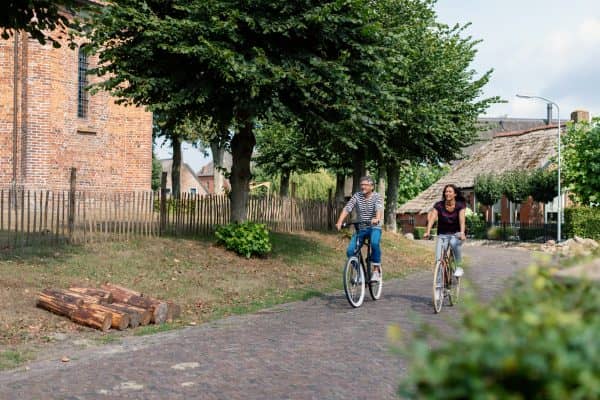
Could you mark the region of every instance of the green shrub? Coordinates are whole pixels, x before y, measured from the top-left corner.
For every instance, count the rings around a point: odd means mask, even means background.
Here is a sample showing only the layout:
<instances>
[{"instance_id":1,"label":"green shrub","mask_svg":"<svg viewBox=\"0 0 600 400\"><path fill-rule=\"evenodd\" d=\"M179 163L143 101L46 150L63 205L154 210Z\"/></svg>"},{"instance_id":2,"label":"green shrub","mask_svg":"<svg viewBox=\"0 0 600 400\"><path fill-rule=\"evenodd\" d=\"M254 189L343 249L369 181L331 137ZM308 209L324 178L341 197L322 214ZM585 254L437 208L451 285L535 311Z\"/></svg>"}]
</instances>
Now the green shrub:
<instances>
[{"instance_id":1,"label":"green shrub","mask_svg":"<svg viewBox=\"0 0 600 400\"><path fill-rule=\"evenodd\" d=\"M597 336L600 328L600 287L583 282L567 284L556 281L550 275L550 269L531 266L508 294L492 303L480 304L473 301L460 305L464 312L458 333L447 335L433 349L430 343L431 337L421 337L409 345L411 370L401 385L399 394L404 398L417 399L536 399L558 400L567 399L597 399L600 393L600 341Z\"/></svg>"},{"instance_id":2,"label":"green shrub","mask_svg":"<svg viewBox=\"0 0 600 400\"><path fill-rule=\"evenodd\" d=\"M513 238L518 234L518 229L511 226L491 226L487 231L487 238L490 240L508 240Z\"/></svg>"},{"instance_id":3,"label":"green shrub","mask_svg":"<svg viewBox=\"0 0 600 400\"><path fill-rule=\"evenodd\" d=\"M414 238L419 240L422 239L423 239L424 234L426 231L426 227L415 227L413 232ZM437 228L432 228L430 233L431 233L432 236L436 236L437 234Z\"/></svg>"},{"instance_id":4,"label":"green shrub","mask_svg":"<svg viewBox=\"0 0 600 400\"><path fill-rule=\"evenodd\" d=\"M565 220L565 232L567 237L572 237L576 235L582 237L600 240L600 207L575 207L573 208L567 208L564 210Z\"/></svg>"},{"instance_id":5,"label":"green shrub","mask_svg":"<svg viewBox=\"0 0 600 400\"><path fill-rule=\"evenodd\" d=\"M486 230L487 224L484 220L479 214L475 213L466 213L466 230L468 235L476 239L484 239L486 236Z\"/></svg>"},{"instance_id":6,"label":"green shrub","mask_svg":"<svg viewBox=\"0 0 600 400\"><path fill-rule=\"evenodd\" d=\"M257 255L261 256L270 252L272 248L268 231L265 225L252 222L235 223L219 226L215 233L218 243L225 245L226 249L231 250L250 259L251 255Z\"/></svg>"}]
</instances>

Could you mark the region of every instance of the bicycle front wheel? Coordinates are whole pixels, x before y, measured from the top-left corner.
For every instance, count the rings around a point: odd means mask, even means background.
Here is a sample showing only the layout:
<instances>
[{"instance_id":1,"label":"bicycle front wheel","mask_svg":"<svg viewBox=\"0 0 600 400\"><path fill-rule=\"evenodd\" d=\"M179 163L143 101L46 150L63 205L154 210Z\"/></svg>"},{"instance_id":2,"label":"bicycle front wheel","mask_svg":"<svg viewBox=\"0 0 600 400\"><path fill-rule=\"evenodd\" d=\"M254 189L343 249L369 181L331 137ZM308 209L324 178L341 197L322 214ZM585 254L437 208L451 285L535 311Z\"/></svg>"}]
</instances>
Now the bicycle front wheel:
<instances>
[{"instance_id":1,"label":"bicycle front wheel","mask_svg":"<svg viewBox=\"0 0 600 400\"><path fill-rule=\"evenodd\" d=\"M445 269L442 261L437 261L434 269L433 290L433 304L435 313L439 313L442 308L444 300L445 280Z\"/></svg>"},{"instance_id":2,"label":"bicycle front wheel","mask_svg":"<svg viewBox=\"0 0 600 400\"><path fill-rule=\"evenodd\" d=\"M365 278L363 270L357 257L350 257L347 262L344 268L343 277L344 289L346 297L351 306L355 308L361 306L364 300L365 294Z\"/></svg>"},{"instance_id":3,"label":"bicycle front wheel","mask_svg":"<svg viewBox=\"0 0 600 400\"><path fill-rule=\"evenodd\" d=\"M379 281L370 281L369 284L369 290L372 300L376 300L380 299L382 291L383 277L383 271L381 266L379 266L380 276L380 277Z\"/></svg>"}]
</instances>

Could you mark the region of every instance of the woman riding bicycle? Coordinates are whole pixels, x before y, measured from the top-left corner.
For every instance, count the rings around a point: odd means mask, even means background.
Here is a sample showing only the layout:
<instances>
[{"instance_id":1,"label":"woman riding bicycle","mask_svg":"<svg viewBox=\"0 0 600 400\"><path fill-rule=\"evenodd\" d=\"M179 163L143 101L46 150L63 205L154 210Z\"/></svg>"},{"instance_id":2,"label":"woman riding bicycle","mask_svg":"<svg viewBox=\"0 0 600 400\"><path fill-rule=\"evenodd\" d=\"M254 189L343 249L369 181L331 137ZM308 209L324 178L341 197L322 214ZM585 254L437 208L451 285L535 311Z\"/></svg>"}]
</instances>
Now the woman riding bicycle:
<instances>
[{"instance_id":1,"label":"woman riding bicycle","mask_svg":"<svg viewBox=\"0 0 600 400\"><path fill-rule=\"evenodd\" d=\"M356 245L356 236L358 234L361 246L366 237L370 237L371 252L371 262L373 269L371 281L380 281L380 276L381 256L380 243L384 205L382 197L376 192L374 192L374 182L371 177L365 176L360 179L360 185L361 191L354 194L341 212L335 227L340 230L345 219L352 211L356 206L358 211L358 219L365 228L354 233L347 249L347 256L350 257L354 254Z\"/></svg>"},{"instance_id":2,"label":"woman riding bicycle","mask_svg":"<svg viewBox=\"0 0 600 400\"><path fill-rule=\"evenodd\" d=\"M428 238L432 227L435 221L438 220L438 237L436 245L436 262L442 257L442 246L444 241L449 241L452 248L455 259L458 266L453 274L460 277L464 272L462 267L460 267L462 259L461 250L462 241L466 239L465 233L466 219L465 215L466 211L466 200L455 185L449 184L444 187L441 201L437 202L429 213L427 227L424 238Z\"/></svg>"}]
</instances>

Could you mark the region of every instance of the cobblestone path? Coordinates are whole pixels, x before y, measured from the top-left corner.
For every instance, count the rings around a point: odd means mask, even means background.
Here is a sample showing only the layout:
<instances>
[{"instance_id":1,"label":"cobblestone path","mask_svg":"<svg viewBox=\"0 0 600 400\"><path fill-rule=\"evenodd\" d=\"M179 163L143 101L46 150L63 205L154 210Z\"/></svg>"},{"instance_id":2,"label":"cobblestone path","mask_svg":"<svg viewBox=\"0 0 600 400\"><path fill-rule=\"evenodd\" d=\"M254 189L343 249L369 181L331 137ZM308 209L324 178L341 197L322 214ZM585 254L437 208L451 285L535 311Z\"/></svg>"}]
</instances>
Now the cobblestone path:
<instances>
[{"instance_id":1,"label":"cobblestone path","mask_svg":"<svg viewBox=\"0 0 600 400\"><path fill-rule=\"evenodd\" d=\"M445 307L440 315L433 315L431 303L431 272L420 272L401 279L385 283L382 300L374 302L367 299L361 308L352 310L341 292L303 302L290 303L250 315L227 318L213 323L150 336L125 338L121 344L83 350L69 354L71 362L45 361L29 365L29 369L0 373L0 399L232 399L341 399L356 398L385 399L395 398L396 388L407 367L406 362L390 352L386 342L386 328L391 323L396 323L409 332L415 328L415 317L447 330L459 307ZM472 266L466 271L473 287L486 301L499 292L513 273L530 262L530 252L518 249L505 249L471 246L463 249Z\"/></svg>"}]
</instances>

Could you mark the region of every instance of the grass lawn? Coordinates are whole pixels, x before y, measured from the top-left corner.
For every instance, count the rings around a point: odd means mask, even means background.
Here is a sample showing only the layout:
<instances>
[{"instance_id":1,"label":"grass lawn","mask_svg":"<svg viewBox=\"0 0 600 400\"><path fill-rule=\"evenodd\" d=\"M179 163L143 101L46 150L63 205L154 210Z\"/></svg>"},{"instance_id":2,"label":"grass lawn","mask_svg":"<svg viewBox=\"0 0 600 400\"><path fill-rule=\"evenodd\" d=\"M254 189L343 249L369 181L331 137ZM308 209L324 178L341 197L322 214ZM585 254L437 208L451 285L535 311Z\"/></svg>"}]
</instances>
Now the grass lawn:
<instances>
[{"instance_id":1,"label":"grass lawn","mask_svg":"<svg viewBox=\"0 0 600 400\"><path fill-rule=\"evenodd\" d=\"M304 299L343 288L341 275L348 238L340 234L309 233L271 234L273 252L266 258L247 260L223 249L208 238L192 239L152 238L127 242L89 244L84 246L44 247L27 249L18 254L0 256L0 369L14 367L25 361L36 357L38 351L59 340L84 337L100 344L113 342L123 335L146 334L195 323L200 323L233 314L247 313L277 304ZM120 332L114 331L104 333L72 323L67 319L35 307L36 293L43 288L67 288L71 286L97 287L106 282L122 285L158 298L175 301L182 306L182 317L171 324L141 327ZM433 250L391 233L384 233L382 245L384 274L386 279L401 276L409 271L430 267L433 260Z\"/></svg>"}]
</instances>

